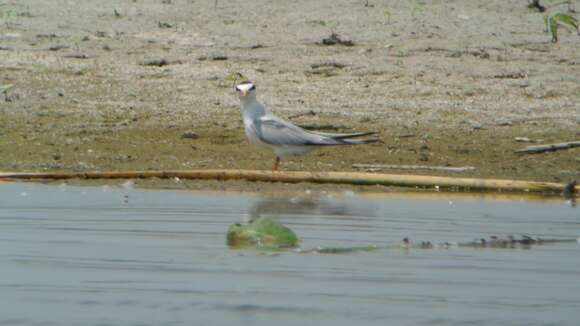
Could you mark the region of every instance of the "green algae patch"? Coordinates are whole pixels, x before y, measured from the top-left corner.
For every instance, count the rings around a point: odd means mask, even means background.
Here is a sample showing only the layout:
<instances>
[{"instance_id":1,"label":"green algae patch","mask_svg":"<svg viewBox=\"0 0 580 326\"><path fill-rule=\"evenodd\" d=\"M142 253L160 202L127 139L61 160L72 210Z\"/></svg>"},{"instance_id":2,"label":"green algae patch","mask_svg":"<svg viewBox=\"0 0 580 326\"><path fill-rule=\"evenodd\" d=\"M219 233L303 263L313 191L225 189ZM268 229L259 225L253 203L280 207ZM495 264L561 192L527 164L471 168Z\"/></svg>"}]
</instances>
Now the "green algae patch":
<instances>
[{"instance_id":1,"label":"green algae patch","mask_svg":"<svg viewBox=\"0 0 580 326\"><path fill-rule=\"evenodd\" d=\"M246 248L251 247L267 249L272 249L293 248L297 246L299 241L297 235L289 228L267 217L261 217L247 224L233 224L228 228L227 237L227 245L234 248Z\"/></svg>"}]
</instances>

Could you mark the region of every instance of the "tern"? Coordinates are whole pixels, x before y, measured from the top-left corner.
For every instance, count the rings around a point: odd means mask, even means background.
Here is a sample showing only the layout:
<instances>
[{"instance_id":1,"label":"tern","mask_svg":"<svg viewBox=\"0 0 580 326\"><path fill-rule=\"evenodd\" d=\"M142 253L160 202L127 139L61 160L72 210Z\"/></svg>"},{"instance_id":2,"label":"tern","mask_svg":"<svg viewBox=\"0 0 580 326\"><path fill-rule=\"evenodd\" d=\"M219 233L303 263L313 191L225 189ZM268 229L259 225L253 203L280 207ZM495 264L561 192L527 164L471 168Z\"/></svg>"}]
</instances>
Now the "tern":
<instances>
[{"instance_id":1,"label":"tern","mask_svg":"<svg viewBox=\"0 0 580 326\"><path fill-rule=\"evenodd\" d=\"M244 124L246 136L252 144L268 147L274 151L276 157L274 162L273 171L277 171L279 166L280 160L290 156L303 155L319 147L338 145L355 145L379 142L380 140L376 138L366 139L352 139L359 137L378 134L375 132L337 133L329 133L313 131L304 129L271 113L266 107L257 100L256 93L256 86L251 82L245 81L235 86L235 90L238 94L240 99L242 116Z\"/></svg>"}]
</instances>

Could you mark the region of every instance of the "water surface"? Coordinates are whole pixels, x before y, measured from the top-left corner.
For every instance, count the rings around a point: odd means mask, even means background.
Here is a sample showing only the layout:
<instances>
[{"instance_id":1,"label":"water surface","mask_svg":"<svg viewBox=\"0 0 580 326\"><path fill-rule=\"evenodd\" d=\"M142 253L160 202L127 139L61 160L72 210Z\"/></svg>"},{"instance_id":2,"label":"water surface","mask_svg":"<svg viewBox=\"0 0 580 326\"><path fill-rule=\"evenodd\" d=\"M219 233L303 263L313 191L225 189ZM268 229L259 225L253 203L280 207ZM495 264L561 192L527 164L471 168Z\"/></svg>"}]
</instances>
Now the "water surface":
<instances>
[{"instance_id":1,"label":"water surface","mask_svg":"<svg viewBox=\"0 0 580 326\"><path fill-rule=\"evenodd\" d=\"M301 247L307 249L322 246L395 245L404 237L435 242L468 241L474 238L527 234L547 238L577 238L580 234L580 210L561 201L535 202L518 198L491 200L486 197L384 195L364 196L348 193L330 196L323 193L295 196L136 190L129 187L81 187L28 184L0 184L0 325L375 325L577 325L580 317L580 245L576 243L549 244L525 249L486 249L462 248L423 250L390 249L341 255L306 254L289 251L281 253L233 250L226 246L225 237L228 226L258 216L271 216L293 229L301 239Z\"/></svg>"}]
</instances>

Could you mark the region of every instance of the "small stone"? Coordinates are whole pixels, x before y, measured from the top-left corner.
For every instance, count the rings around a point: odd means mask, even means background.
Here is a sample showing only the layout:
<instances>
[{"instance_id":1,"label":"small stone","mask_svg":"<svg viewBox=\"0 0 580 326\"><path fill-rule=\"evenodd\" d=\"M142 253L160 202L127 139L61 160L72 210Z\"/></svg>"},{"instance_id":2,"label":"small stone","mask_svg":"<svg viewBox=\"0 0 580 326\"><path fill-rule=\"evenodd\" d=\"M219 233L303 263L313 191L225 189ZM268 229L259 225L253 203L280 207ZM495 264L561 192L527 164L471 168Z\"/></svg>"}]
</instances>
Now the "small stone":
<instances>
[{"instance_id":1,"label":"small stone","mask_svg":"<svg viewBox=\"0 0 580 326\"><path fill-rule=\"evenodd\" d=\"M158 23L158 27L161 28L171 28L174 26L171 23L159 21Z\"/></svg>"},{"instance_id":2,"label":"small stone","mask_svg":"<svg viewBox=\"0 0 580 326\"><path fill-rule=\"evenodd\" d=\"M66 58L81 59L88 59L90 58L89 55L82 53L72 53L74 54L69 54L62 56Z\"/></svg>"},{"instance_id":3,"label":"small stone","mask_svg":"<svg viewBox=\"0 0 580 326\"><path fill-rule=\"evenodd\" d=\"M112 36L108 33L103 31L97 31L96 33L95 31L95 36L102 38L109 38Z\"/></svg>"},{"instance_id":4,"label":"small stone","mask_svg":"<svg viewBox=\"0 0 580 326\"><path fill-rule=\"evenodd\" d=\"M63 49L67 49L71 47L70 46L64 45L54 45L48 48L49 51L58 51Z\"/></svg>"},{"instance_id":5,"label":"small stone","mask_svg":"<svg viewBox=\"0 0 580 326\"><path fill-rule=\"evenodd\" d=\"M139 64L143 66L152 66L161 67L174 64L180 64L184 63L180 60L170 60L165 58L161 58L159 59L154 59L141 61Z\"/></svg>"},{"instance_id":6,"label":"small stone","mask_svg":"<svg viewBox=\"0 0 580 326\"><path fill-rule=\"evenodd\" d=\"M226 55L212 55L208 56L201 56L197 58L197 60L202 61L210 60L213 61L225 61L229 59Z\"/></svg>"},{"instance_id":7,"label":"small stone","mask_svg":"<svg viewBox=\"0 0 580 326\"><path fill-rule=\"evenodd\" d=\"M484 129L483 125L479 123L475 122L473 122L472 121L471 126L474 130L479 130Z\"/></svg>"},{"instance_id":8,"label":"small stone","mask_svg":"<svg viewBox=\"0 0 580 326\"><path fill-rule=\"evenodd\" d=\"M181 135L181 139L198 139L199 137L199 135L194 132L190 131L189 131L187 132L186 132Z\"/></svg>"},{"instance_id":9,"label":"small stone","mask_svg":"<svg viewBox=\"0 0 580 326\"><path fill-rule=\"evenodd\" d=\"M497 125L500 126L511 126L513 124L511 120L507 119L498 119L496 122Z\"/></svg>"}]
</instances>

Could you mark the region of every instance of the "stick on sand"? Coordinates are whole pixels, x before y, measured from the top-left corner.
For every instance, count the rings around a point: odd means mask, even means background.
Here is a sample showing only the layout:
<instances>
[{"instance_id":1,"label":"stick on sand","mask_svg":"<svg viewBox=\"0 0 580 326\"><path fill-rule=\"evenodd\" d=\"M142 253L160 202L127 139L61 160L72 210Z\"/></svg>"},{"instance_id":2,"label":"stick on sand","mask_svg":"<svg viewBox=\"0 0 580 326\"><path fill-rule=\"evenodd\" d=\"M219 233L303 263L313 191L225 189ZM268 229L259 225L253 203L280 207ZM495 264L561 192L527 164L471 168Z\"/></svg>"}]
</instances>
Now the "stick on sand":
<instances>
[{"instance_id":1,"label":"stick on sand","mask_svg":"<svg viewBox=\"0 0 580 326\"><path fill-rule=\"evenodd\" d=\"M550 144L531 146L526 147L525 149L517 150L516 153L527 153L531 154L540 153L551 151L555 151L559 150L568 149L576 147L580 147L580 141L574 141L572 142L560 143L554 144Z\"/></svg>"},{"instance_id":2,"label":"stick on sand","mask_svg":"<svg viewBox=\"0 0 580 326\"><path fill-rule=\"evenodd\" d=\"M123 179L146 178L171 178L209 180L237 180L271 182L297 183L302 182L362 185L376 185L410 187L437 187L438 189L500 191L541 192L561 193L566 185L561 183L511 180L445 177L435 176L406 175L375 173L337 172L276 171L248 170L184 170L162 171L114 171L92 172L59 172L37 173L0 173L0 180L52 180L75 179Z\"/></svg>"}]
</instances>

